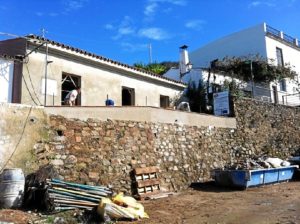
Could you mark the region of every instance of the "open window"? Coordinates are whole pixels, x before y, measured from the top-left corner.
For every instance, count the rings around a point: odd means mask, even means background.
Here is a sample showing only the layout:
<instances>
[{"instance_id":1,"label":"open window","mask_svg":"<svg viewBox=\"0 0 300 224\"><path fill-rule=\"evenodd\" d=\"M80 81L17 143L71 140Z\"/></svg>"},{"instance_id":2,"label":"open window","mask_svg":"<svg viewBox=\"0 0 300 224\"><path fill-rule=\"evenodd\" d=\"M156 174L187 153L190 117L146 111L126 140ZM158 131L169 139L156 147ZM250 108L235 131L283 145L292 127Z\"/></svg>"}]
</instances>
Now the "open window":
<instances>
[{"instance_id":1,"label":"open window","mask_svg":"<svg viewBox=\"0 0 300 224\"><path fill-rule=\"evenodd\" d=\"M122 106L134 106L135 104L135 90L133 88L123 87L122 88Z\"/></svg>"},{"instance_id":2,"label":"open window","mask_svg":"<svg viewBox=\"0 0 300 224\"><path fill-rule=\"evenodd\" d=\"M68 74L67 73L63 73L62 75L62 79L61 86L62 84L61 93L61 105L65 104L64 103L64 100L68 93L76 88L81 86L81 77L79 76ZM75 105L81 105L81 94L78 94L77 98L76 99Z\"/></svg>"},{"instance_id":3,"label":"open window","mask_svg":"<svg viewBox=\"0 0 300 224\"><path fill-rule=\"evenodd\" d=\"M170 105L170 103L169 96L160 95L160 107L165 108L169 107Z\"/></svg>"}]
</instances>

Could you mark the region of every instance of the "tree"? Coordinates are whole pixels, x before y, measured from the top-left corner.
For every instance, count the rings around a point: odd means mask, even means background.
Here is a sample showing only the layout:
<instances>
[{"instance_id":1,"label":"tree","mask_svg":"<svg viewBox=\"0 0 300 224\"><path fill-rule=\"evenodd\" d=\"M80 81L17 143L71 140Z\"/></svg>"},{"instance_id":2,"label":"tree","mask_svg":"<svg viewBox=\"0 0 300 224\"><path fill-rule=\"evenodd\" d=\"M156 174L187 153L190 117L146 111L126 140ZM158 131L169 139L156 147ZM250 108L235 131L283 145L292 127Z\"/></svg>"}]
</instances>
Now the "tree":
<instances>
[{"instance_id":1,"label":"tree","mask_svg":"<svg viewBox=\"0 0 300 224\"><path fill-rule=\"evenodd\" d=\"M187 97L190 107L191 111L196 112L202 112L206 111L206 91L202 80L200 80L197 85L195 81L190 81L186 90L185 95Z\"/></svg>"},{"instance_id":2,"label":"tree","mask_svg":"<svg viewBox=\"0 0 300 224\"><path fill-rule=\"evenodd\" d=\"M247 82L252 81L262 83L268 83L274 81L279 81L285 78L293 79L297 74L293 69L291 65L287 63L283 66L279 66L275 65L274 60L270 59L266 59L258 55L254 56L234 57L226 57L221 60L215 62L213 67L211 68L212 72L218 73L222 73L227 76L241 80Z\"/></svg>"},{"instance_id":3,"label":"tree","mask_svg":"<svg viewBox=\"0 0 300 224\"><path fill-rule=\"evenodd\" d=\"M166 62L162 62L160 63L156 62L148 64L143 64L142 62L134 63L133 66L147 71L152 72L156 74L162 75L166 72L172 67L178 67L178 63L177 62L173 62L167 61Z\"/></svg>"}]
</instances>

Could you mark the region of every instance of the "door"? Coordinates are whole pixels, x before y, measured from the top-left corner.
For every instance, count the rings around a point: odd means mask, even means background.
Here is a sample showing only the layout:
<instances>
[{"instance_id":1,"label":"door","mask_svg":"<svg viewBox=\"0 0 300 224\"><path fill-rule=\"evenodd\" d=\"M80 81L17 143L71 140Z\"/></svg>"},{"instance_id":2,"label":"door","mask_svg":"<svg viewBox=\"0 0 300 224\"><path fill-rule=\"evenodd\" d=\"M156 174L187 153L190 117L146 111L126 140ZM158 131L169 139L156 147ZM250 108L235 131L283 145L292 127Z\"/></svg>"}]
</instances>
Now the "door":
<instances>
[{"instance_id":1,"label":"door","mask_svg":"<svg viewBox=\"0 0 300 224\"><path fill-rule=\"evenodd\" d=\"M134 106L135 104L135 90L133 88L123 87L122 88L122 106Z\"/></svg>"},{"instance_id":2,"label":"door","mask_svg":"<svg viewBox=\"0 0 300 224\"><path fill-rule=\"evenodd\" d=\"M278 102L278 93L277 86L272 86L273 98L275 104L279 103Z\"/></svg>"}]
</instances>

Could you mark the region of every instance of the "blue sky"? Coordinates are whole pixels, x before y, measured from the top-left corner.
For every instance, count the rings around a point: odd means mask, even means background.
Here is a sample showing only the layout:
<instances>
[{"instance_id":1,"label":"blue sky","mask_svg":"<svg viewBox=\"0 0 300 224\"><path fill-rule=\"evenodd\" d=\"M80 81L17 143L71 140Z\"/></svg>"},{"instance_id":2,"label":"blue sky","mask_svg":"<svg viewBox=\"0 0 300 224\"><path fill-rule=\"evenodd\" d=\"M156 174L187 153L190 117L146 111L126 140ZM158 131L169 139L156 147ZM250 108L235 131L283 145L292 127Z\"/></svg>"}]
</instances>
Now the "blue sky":
<instances>
[{"instance_id":1,"label":"blue sky","mask_svg":"<svg viewBox=\"0 0 300 224\"><path fill-rule=\"evenodd\" d=\"M151 42L153 61L177 61L179 56L179 46L185 44L189 46L189 51L194 50L203 45L233 32L265 22L275 28L283 31L291 36L300 38L299 22L300 18L300 0L165 0L44 0L0 0L0 32L24 35L31 33L41 35L41 28L45 28L47 38L89 51L119 61L130 64L137 62L149 63L148 47ZM1 35L0 39L6 39L10 37Z\"/></svg>"}]
</instances>

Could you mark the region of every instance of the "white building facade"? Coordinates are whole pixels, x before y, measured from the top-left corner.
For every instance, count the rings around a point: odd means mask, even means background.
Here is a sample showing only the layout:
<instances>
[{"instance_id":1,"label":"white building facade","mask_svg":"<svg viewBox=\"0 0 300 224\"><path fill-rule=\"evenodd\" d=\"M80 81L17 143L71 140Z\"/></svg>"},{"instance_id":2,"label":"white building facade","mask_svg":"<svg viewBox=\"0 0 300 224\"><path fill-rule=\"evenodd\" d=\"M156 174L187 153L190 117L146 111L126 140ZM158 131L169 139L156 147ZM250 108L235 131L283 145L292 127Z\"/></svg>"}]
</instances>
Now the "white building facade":
<instances>
[{"instance_id":1,"label":"white building facade","mask_svg":"<svg viewBox=\"0 0 300 224\"><path fill-rule=\"evenodd\" d=\"M261 56L268 59L277 65L281 66L287 64L291 64L292 68L298 75L294 80L283 80L278 83L270 83L270 85L265 87L256 86L253 92L255 98L267 100L272 102L285 104L295 106L299 106L300 104L298 85L300 70L300 46L297 39L269 26L265 23L237 32L217 40L202 47L190 53L190 60L194 68L200 68L202 67L207 68L210 66L210 62L216 59L222 60L225 56L232 57L236 57L260 55Z\"/></svg>"},{"instance_id":2,"label":"white building facade","mask_svg":"<svg viewBox=\"0 0 300 224\"><path fill-rule=\"evenodd\" d=\"M138 106L169 107L171 101L181 93L185 87L184 83L163 77L156 74L145 71L83 50L37 36L31 35L24 38L20 38L3 41L0 41L0 53L9 55L21 59L15 66L17 68L12 75L14 80L15 86L9 93L15 95L13 103L50 106L59 106L63 105L65 96L73 89L81 86L81 92L77 98L76 105L85 106L105 106L107 98L113 100L115 106Z\"/></svg>"}]
</instances>

